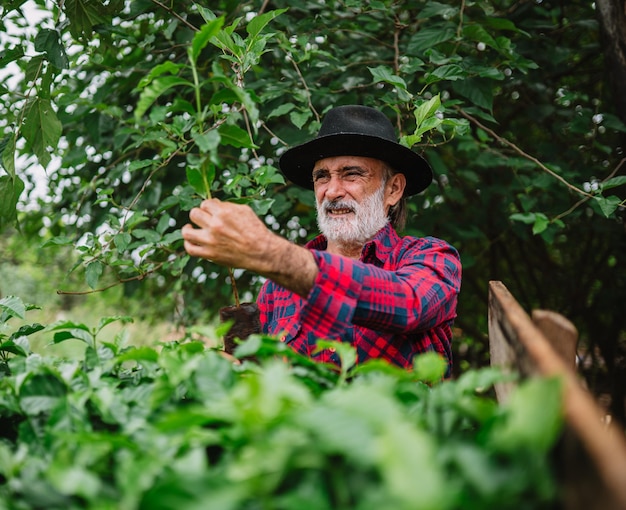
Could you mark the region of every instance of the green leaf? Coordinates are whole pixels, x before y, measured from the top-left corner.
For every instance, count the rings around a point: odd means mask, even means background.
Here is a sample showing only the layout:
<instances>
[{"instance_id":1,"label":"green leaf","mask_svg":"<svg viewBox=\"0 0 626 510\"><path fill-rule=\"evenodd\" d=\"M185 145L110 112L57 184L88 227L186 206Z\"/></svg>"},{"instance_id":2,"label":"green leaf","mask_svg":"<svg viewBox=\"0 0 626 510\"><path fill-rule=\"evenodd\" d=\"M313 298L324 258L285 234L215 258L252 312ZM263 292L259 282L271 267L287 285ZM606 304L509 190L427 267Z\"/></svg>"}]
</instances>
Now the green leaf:
<instances>
[{"instance_id":1,"label":"green leaf","mask_svg":"<svg viewBox=\"0 0 626 510\"><path fill-rule=\"evenodd\" d=\"M532 212L526 213L516 213L509 216L512 221L518 221L527 224L532 224L533 226L532 230L533 234L537 234L541 233L546 230L550 223L550 221L544 213Z\"/></svg>"},{"instance_id":2,"label":"green leaf","mask_svg":"<svg viewBox=\"0 0 626 510\"><path fill-rule=\"evenodd\" d=\"M296 107L293 103L286 102L288 103L283 103L281 104L277 107L272 110L267 117L268 119L284 115L288 113Z\"/></svg>"},{"instance_id":3,"label":"green leaf","mask_svg":"<svg viewBox=\"0 0 626 510\"><path fill-rule=\"evenodd\" d=\"M25 336L29 336L42 330L46 327L41 324L36 323L34 324L26 325L22 326L16 331L11 334L10 339L15 340L21 337Z\"/></svg>"},{"instance_id":4,"label":"green leaf","mask_svg":"<svg viewBox=\"0 0 626 510\"><path fill-rule=\"evenodd\" d=\"M68 60L65 49L61 43L60 35L57 30L49 29L41 29L38 33L35 39L35 50L39 52L45 52L49 62L58 69L68 69Z\"/></svg>"},{"instance_id":5,"label":"green leaf","mask_svg":"<svg viewBox=\"0 0 626 510\"><path fill-rule=\"evenodd\" d=\"M178 229L176 230L168 233L163 236L161 240L162 245L167 246L168 246L174 243L183 239L181 231L182 230ZM181 263L181 259L177 259L177 263Z\"/></svg>"},{"instance_id":6,"label":"green leaf","mask_svg":"<svg viewBox=\"0 0 626 510\"><path fill-rule=\"evenodd\" d=\"M96 260L89 263L86 267L86 281L89 287L93 289L97 287L99 279L103 272L103 264L99 261Z\"/></svg>"},{"instance_id":7,"label":"green leaf","mask_svg":"<svg viewBox=\"0 0 626 510\"><path fill-rule=\"evenodd\" d=\"M520 30L511 20L499 17L487 17L484 21L485 25L500 31L508 30L530 36L527 32Z\"/></svg>"},{"instance_id":8,"label":"green leaf","mask_svg":"<svg viewBox=\"0 0 626 510\"><path fill-rule=\"evenodd\" d=\"M46 241L42 245L42 247L45 247L53 245L64 246L73 245L75 242L75 240L69 237L63 236L56 236Z\"/></svg>"},{"instance_id":9,"label":"green leaf","mask_svg":"<svg viewBox=\"0 0 626 510\"><path fill-rule=\"evenodd\" d=\"M602 197L604 196L595 196L594 199L604 216L608 218L615 212L622 202L620 198L616 196Z\"/></svg>"},{"instance_id":10,"label":"green leaf","mask_svg":"<svg viewBox=\"0 0 626 510\"><path fill-rule=\"evenodd\" d=\"M45 167L49 164L51 157L48 151L51 148L56 149L59 140L62 132L62 125L55 112L49 99L37 97L29 101L26 107L26 116L21 129L22 134L37 157L41 165Z\"/></svg>"},{"instance_id":11,"label":"green leaf","mask_svg":"<svg viewBox=\"0 0 626 510\"><path fill-rule=\"evenodd\" d=\"M437 444L433 437L421 430L403 421L391 423L381 439L381 462L382 474L391 494L401 502L398 508L428 509L441 508L451 508L450 501L453 495L449 490L450 482L437 460ZM419 484L417 486L411 473L421 473Z\"/></svg>"},{"instance_id":12,"label":"green leaf","mask_svg":"<svg viewBox=\"0 0 626 510\"><path fill-rule=\"evenodd\" d=\"M260 15L255 16L246 26L246 30L252 39L256 38L258 35L268 23L278 16L287 11L287 8L274 10Z\"/></svg>"},{"instance_id":13,"label":"green leaf","mask_svg":"<svg viewBox=\"0 0 626 510\"><path fill-rule=\"evenodd\" d=\"M4 169L13 180L16 176L15 169L15 159L16 145L15 134L11 132L0 143L0 156L1 154L0 163Z\"/></svg>"},{"instance_id":14,"label":"green leaf","mask_svg":"<svg viewBox=\"0 0 626 510\"><path fill-rule=\"evenodd\" d=\"M626 175L622 175L622 176L613 177L602 183L601 184L601 188L603 191L609 189L620 186L626 184Z\"/></svg>"},{"instance_id":15,"label":"green leaf","mask_svg":"<svg viewBox=\"0 0 626 510\"><path fill-rule=\"evenodd\" d=\"M256 183L262 186L268 186L271 184L284 184L285 180L284 176L280 173L276 167L268 165L263 165L254 171L252 178L253 177Z\"/></svg>"},{"instance_id":16,"label":"green leaf","mask_svg":"<svg viewBox=\"0 0 626 510\"><path fill-rule=\"evenodd\" d=\"M303 127L312 116L312 113L309 109L304 111L292 111L289 115L291 122L299 129Z\"/></svg>"},{"instance_id":17,"label":"green leaf","mask_svg":"<svg viewBox=\"0 0 626 510\"><path fill-rule=\"evenodd\" d=\"M230 145L237 148L258 148L253 142L248 132L234 125L225 124L219 127L219 133L223 144Z\"/></svg>"},{"instance_id":18,"label":"green leaf","mask_svg":"<svg viewBox=\"0 0 626 510\"><path fill-rule=\"evenodd\" d=\"M549 226L550 222L546 215L542 213L537 213L536 216L535 221L533 225L532 231L534 235L544 232L547 228Z\"/></svg>"},{"instance_id":19,"label":"green leaf","mask_svg":"<svg viewBox=\"0 0 626 510\"><path fill-rule=\"evenodd\" d=\"M82 323L78 323L70 320L64 321L66 320L62 320L54 323L46 327L46 331L56 331L68 329L78 329L89 332L90 328L86 324Z\"/></svg>"},{"instance_id":20,"label":"green leaf","mask_svg":"<svg viewBox=\"0 0 626 510\"><path fill-rule=\"evenodd\" d=\"M427 73L426 77L427 83L432 83L444 80L451 81L455 81L463 79L467 77L467 73L459 64L446 64L435 68L431 73Z\"/></svg>"},{"instance_id":21,"label":"green leaf","mask_svg":"<svg viewBox=\"0 0 626 510\"><path fill-rule=\"evenodd\" d=\"M63 5L64 11L70 22L69 28L71 33L76 39L80 39L84 36L88 38L91 36L94 26L104 23L106 19L102 12L103 8L102 4L98 2L92 2L85 0L65 0Z\"/></svg>"},{"instance_id":22,"label":"green leaf","mask_svg":"<svg viewBox=\"0 0 626 510\"><path fill-rule=\"evenodd\" d=\"M493 105L493 88L494 86L492 80L475 78L471 78L456 82L452 85L454 90L468 99L478 106L492 113Z\"/></svg>"},{"instance_id":23,"label":"green leaf","mask_svg":"<svg viewBox=\"0 0 626 510\"><path fill-rule=\"evenodd\" d=\"M374 83L383 82L388 83L402 90L407 91L407 86L405 80L398 76L394 74L391 68L382 65L375 68L369 67L368 68L374 79Z\"/></svg>"},{"instance_id":24,"label":"green leaf","mask_svg":"<svg viewBox=\"0 0 626 510\"><path fill-rule=\"evenodd\" d=\"M44 60L45 60L43 55L35 55L27 60L26 65L24 76L27 82L34 82L41 78L43 67L44 69Z\"/></svg>"},{"instance_id":25,"label":"green leaf","mask_svg":"<svg viewBox=\"0 0 626 510\"><path fill-rule=\"evenodd\" d=\"M420 29L411 39L407 49L410 54L418 56L424 53L427 49L432 48L455 37L455 29L451 26L444 28L439 26L437 27Z\"/></svg>"},{"instance_id":26,"label":"green leaf","mask_svg":"<svg viewBox=\"0 0 626 510\"><path fill-rule=\"evenodd\" d=\"M148 217L140 213L135 211L130 218L126 220L125 225L126 228L131 229L135 227L137 225L149 219Z\"/></svg>"},{"instance_id":27,"label":"green leaf","mask_svg":"<svg viewBox=\"0 0 626 510\"><path fill-rule=\"evenodd\" d=\"M485 367L485 368L469 370L460 375L455 384L462 393L484 393L491 389L496 383L503 382L513 381L517 380L519 376L513 373L508 373L499 367Z\"/></svg>"},{"instance_id":28,"label":"green leaf","mask_svg":"<svg viewBox=\"0 0 626 510\"><path fill-rule=\"evenodd\" d=\"M204 198L211 198L211 186L215 178L216 172L215 166L209 161L205 160L200 168L187 166L186 169L187 180L197 194Z\"/></svg>"},{"instance_id":29,"label":"green leaf","mask_svg":"<svg viewBox=\"0 0 626 510\"><path fill-rule=\"evenodd\" d=\"M193 84L185 79L174 76L161 76L152 81L149 85L144 88L141 93L134 113L135 119L138 121L143 115L158 98L173 87L183 86L193 88Z\"/></svg>"},{"instance_id":30,"label":"green leaf","mask_svg":"<svg viewBox=\"0 0 626 510\"><path fill-rule=\"evenodd\" d=\"M16 207L20 197L25 188L23 181L18 177L12 178L5 175L0 176L0 230L7 224L11 224L17 220L17 214Z\"/></svg>"},{"instance_id":31,"label":"green leaf","mask_svg":"<svg viewBox=\"0 0 626 510\"><path fill-rule=\"evenodd\" d=\"M416 127L419 128L426 119L434 115L438 109L441 105L440 95L438 94L428 100L423 102L414 110L414 114L416 121Z\"/></svg>"},{"instance_id":32,"label":"green leaf","mask_svg":"<svg viewBox=\"0 0 626 510\"><path fill-rule=\"evenodd\" d=\"M54 488L63 494L81 498L87 501L92 501L97 500L99 493L102 489L103 482L96 473L80 465L63 465L59 464L52 464L47 471L47 479Z\"/></svg>"},{"instance_id":33,"label":"green leaf","mask_svg":"<svg viewBox=\"0 0 626 510\"><path fill-rule=\"evenodd\" d=\"M506 416L504 422L497 422L492 433L491 441L496 448L503 451L512 451L526 449L542 453L547 451L553 444L562 427L563 417L562 382L557 378L536 378L524 381L515 390L503 406Z\"/></svg>"},{"instance_id":34,"label":"green leaf","mask_svg":"<svg viewBox=\"0 0 626 510\"><path fill-rule=\"evenodd\" d=\"M158 231L151 229L134 229L133 234L137 239L142 239L148 243L153 244L157 243L161 240L162 236Z\"/></svg>"},{"instance_id":35,"label":"green leaf","mask_svg":"<svg viewBox=\"0 0 626 510\"><path fill-rule=\"evenodd\" d=\"M419 14L417 15L417 19L423 19L430 18L435 16L439 16L445 19L450 19L458 15L459 9L457 6L453 6L433 1L429 1L419 10Z\"/></svg>"},{"instance_id":36,"label":"green leaf","mask_svg":"<svg viewBox=\"0 0 626 510\"><path fill-rule=\"evenodd\" d=\"M226 29L218 32L218 33L210 42L216 46L224 51L225 50L233 55L240 56L244 50L243 45L238 44L231 35L227 29Z\"/></svg>"},{"instance_id":37,"label":"green leaf","mask_svg":"<svg viewBox=\"0 0 626 510\"><path fill-rule=\"evenodd\" d=\"M177 75L184 66L180 64L176 64L170 61L166 61L158 65L151 69L149 73L140 80L137 86L137 90L140 90L146 87L155 78L164 74Z\"/></svg>"},{"instance_id":38,"label":"green leaf","mask_svg":"<svg viewBox=\"0 0 626 510\"><path fill-rule=\"evenodd\" d=\"M25 319L26 308L25 304L19 297L13 296L7 296L7 297L0 299L0 309L2 312L3 321L6 321L6 318L11 317L17 317L21 319Z\"/></svg>"},{"instance_id":39,"label":"green leaf","mask_svg":"<svg viewBox=\"0 0 626 510\"><path fill-rule=\"evenodd\" d=\"M357 355L356 348L352 345L350 343L338 341L318 340L316 343L316 347L313 354L325 349L329 349L337 354L340 360L340 383L346 380L348 371L355 366L357 359Z\"/></svg>"},{"instance_id":40,"label":"green leaf","mask_svg":"<svg viewBox=\"0 0 626 510\"><path fill-rule=\"evenodd\" d=\"M112 323L117 322L121 322L124 324L131 323L133 322L133 318L129 316L109 316L101 318L96 329L96 333L100 332L103 328Z\"/></svg>"},{"instance_id":41,"label":"green leaf","mask_svg":"<svg viewBox=\"0 0 626 510\"><path fill-rule=\"evenodd\" d=\"M213 37L216 36L223 26L224 21L224 17L220 17L204 24L194 36L190 51L190 56L193 62L197 62L198 57L202 51Z\"/></svg>"},{"instance_id":42,"label":"green leaf","mask_svg":"<svg viewBox=\"0 0 626 510\"><path fill-rule=\"evenodd\" d=\"M57 376L51 373L43 373L28 376L20 387L20 405L26 414L32 416L51 411L57 404L67 393L67 387Z\"/></svg>"},{"instance_id":43,"label":"green leaf","mask_svg":"<svg viewBox=\"0 0 626 510\"><path fill-rule=\"evenodd\" d=\"M155 162L153 160L147 159L143 159L145 160L135 160L131 161L128 167L128 172L133 172L139 169L148 167L152 166Z\"/></svg>"},{"instance_id":44,"label":"green leaf","mask_svg":"<svg viewBox=\"0 0 626 510\"><path fill-rule=\"evenodd\" d=\"M485 30L483 26L476 24L467 24L463 26L463 36L467 39L479 42L482 42L492 47L497 47L496 42L490 34Z\"/></svg>"},{"instance_id":45,"label":"green leaf","mask_svg":"<svg viewBox=\"0 0 626 510\"><path fill-rule=\"evenodd\" d=\"M0 352L7 352L18 356L27 357L28 353L21 345L17 344L12 340L8 340L7 342L0 343Z\"/></svg>"},{"instance_id":46,"label":"green leaf","mask_svg":"<svg viewBox=\"0 0 626 510\"><path fill-rule=\"evenodd\" d=\"M535 221L536 217L536 213L528 212L530 213L516 213L509 216L509 218L513 221L519 221L526 224L533 224Z\"/></svg>"},{"instance_id":47,"label":"green leaf","mask_svg":"<svg viewBox=\"0 0 626 510\"><path fill-rule=\"evenodd\" d=\"M204 133L199 133L195 132L191 135L193 139L202 153L208 153L213 151L218 148L221 140L221 135L216 129L212 129Z\"/></svg>"},{"instance_id":48,"label":"green leaf","mask_svg":"<svg viewBox=\"0 0 626 510\"><path fill-rule=\"evenodd\" d=\"M166 232L169 227L170 223L170 220L172 220L171 216L166 213L161 215L158 222L156 229L157 232L162 235Z\"/></svg>"},{"instance_id":49,"label":"green leaf","mask_svg":"<svg viewBox=\"0 0 626 510\"><path fill-rule=\"evenodd\" d=\"M157 363L159 355L157 351L151 347L143 346L141 347L134 347L127 350L118 355L115 359L116 363L121 363L129 361L135 361L139 362L146 361Z\"/></svg>"},{"instance_id":50,"label":"green leaf","mask_svg":"<svg viewBox=\"0 0 626 510\"><path fill-rule=\"evenodd\" d=\"M128 247L132 240L132 236L127 232L120 232L114 235L113 241L119 253L123 253Z\"/></svg>"},{"instance_id":51,"label":"green leaf","mask_svg":"<svg viewBox=\"0 0 626 510\"><path fill-rule=\"evenodd\" d=\"M24 56L24 51L23 47L19 46L13 46L13 47L5 49L2 51L0 51L0 67L5 68L9 65L8 64L17 60L18 60Z\"/></svg>"},{"instance_id":52,"label":"green leaf","mask_svg":"<svg viewBox=\"0 0 626 510\"><path fill-rule=\"evenodd\" d=\"M53 336L53 343L56 344L61 343L69 339L74 339L81 340L89 346L93 347L95 344L95 340L92 334L88 331L81 329L70 329L62 331L56 332Z\"/></svg>"},{"instance_id":53,"label":"green leaf","mask_svg":"<svg viewBox=\"0 0 626 510\"><path fill-rule=\"evenodd\" d=\"M414 367L413 369L417 377L422 381L429 383L440 382L443 378L448 365L441 355L433 352L428 352L415 357L413 363Z\"/></svg>"}]
</instances>

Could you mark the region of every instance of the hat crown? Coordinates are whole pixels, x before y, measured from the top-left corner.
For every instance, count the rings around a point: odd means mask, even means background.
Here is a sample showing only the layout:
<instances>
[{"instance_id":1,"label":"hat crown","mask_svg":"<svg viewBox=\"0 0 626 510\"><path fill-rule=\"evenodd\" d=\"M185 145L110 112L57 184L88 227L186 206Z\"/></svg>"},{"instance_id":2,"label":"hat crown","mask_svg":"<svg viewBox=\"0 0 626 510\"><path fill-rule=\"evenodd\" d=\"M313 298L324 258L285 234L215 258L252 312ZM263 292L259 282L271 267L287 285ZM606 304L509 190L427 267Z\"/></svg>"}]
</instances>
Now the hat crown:
<instances>
[{"instance_id":1,"label":"hat crown","mask_svg":"<svg viewBox=\"0 0 626 510\"><path fill-rule=\"evenodd\" d=\"M381 112L373 108L359 105L349 105L336 107L328 111L323 120L317 137L331 136L338 134L357 134L377 137L396 142L395 130L389 119Z\"/></svg>"},{"instance_id":2,"label":"hat crown","mask_svg":"<svg viewBox=\"0 0 626 510\"><path fill-rule=\"evenodd\" d=\"M345 105L331 108L324 116L317 136L311 140L288 150L281 155L279 165L282 172L289 180L307 189L313 189L312 172L316 162L326 158L342 156L352 156L372 158L386 162L393 170L403 173L407 179L405 195L412 195L420 192L428 186L432 179L432 171L427 161L422 157L397 141L394 126L387 116L377 109L360 105Z\"/></svg>"}]
</instances>

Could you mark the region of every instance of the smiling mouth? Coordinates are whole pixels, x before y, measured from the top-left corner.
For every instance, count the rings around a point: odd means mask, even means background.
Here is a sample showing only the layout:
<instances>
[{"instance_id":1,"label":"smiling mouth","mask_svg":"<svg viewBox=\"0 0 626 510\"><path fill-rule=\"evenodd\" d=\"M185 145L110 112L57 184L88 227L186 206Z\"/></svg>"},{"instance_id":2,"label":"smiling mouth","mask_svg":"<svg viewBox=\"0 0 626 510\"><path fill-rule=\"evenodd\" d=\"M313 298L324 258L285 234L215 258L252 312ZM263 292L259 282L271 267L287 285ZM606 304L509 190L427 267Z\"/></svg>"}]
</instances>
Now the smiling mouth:
<instances>
[{"instance_id":1,"label":"smiling mouth","mask_svg":"<svg viewBox=\"0 0 626 510\"><path fill-rule=\"evenodd\" d=\"M326 211L328 216L339 216L349 214L354 212L353 209L349 208L328 208Z\"/></svg>"}]
</instances>

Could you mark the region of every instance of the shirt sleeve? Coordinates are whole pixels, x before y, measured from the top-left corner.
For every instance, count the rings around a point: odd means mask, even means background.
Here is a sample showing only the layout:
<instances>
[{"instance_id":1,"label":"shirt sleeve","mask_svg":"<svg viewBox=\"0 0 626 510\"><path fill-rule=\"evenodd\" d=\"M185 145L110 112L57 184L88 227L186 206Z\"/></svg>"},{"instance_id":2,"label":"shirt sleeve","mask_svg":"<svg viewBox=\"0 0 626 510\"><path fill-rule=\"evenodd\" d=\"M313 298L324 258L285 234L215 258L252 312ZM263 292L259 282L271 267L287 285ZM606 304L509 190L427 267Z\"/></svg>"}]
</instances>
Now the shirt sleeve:
<instances>
[{"instance_id":1,"label":"shirt sleeve","mask_svg":"<svg viewBox=\"0 0 626 510\"><path fill-rule=\"evenodd\" d=\"M259 309L259 315L261 328L261 332L268 333L268 325L271 320L271 316L273 308L273 304L272 293L270 289L272 282L268 280L263 284L256 301Z\"/></svg>"},{"instance_id":2,"label":"shirt sleeve","mask_svg":"<svg viewBox=\"0 0 626 510\"><path fill-rule=\"evenodd\" d=\"M399 251L399 255L383 268L377 266L321 251L311 250L319 267L318 276L302 310L302 322L317 331L320 337L333 337L341 333L347 326L354 324L380 331L395 333L405 333L428 330L444 322L455 319L457 297L460 289L461 265L457 251L446 242L433 238L413 239Z\"/></svg>"}]
</instances>

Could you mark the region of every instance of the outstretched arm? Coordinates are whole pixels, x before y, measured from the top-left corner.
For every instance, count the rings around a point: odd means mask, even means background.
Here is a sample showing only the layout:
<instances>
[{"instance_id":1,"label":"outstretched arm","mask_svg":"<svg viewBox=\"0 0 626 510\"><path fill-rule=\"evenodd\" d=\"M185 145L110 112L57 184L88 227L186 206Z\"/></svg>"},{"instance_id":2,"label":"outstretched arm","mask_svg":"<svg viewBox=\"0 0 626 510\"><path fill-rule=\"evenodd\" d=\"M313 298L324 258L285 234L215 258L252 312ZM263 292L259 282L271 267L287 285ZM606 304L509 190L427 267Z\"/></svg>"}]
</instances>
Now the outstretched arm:
<instances>
[{"instance_id":1,"label":"outstretched arm","mask_svg":"<svg viewBox=\"0 0 626 510\"><path fill-rule=\"evenodd\" d=\"M318 272L318 267L312 253L307 249L296 245L270 231L249 206L220 201L216 199L203 200L201 206L190 211L190 221L198 227L196 229L189 223L182 228L185 249L190 255L203 258L223 266L246 269L265 277L305 298L312 288Z\"/></svg>"}]
</instances>

